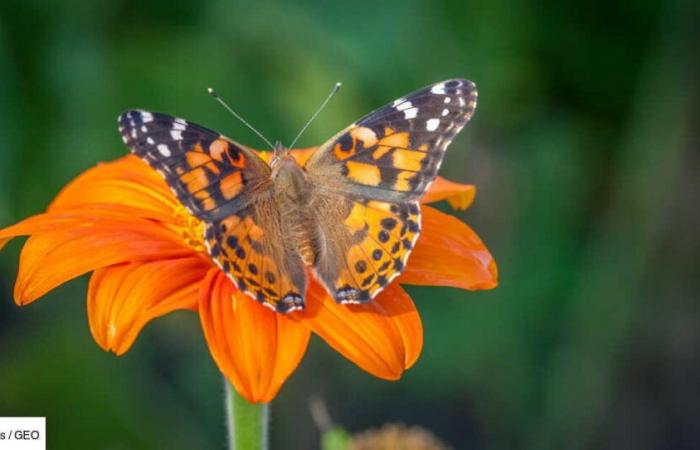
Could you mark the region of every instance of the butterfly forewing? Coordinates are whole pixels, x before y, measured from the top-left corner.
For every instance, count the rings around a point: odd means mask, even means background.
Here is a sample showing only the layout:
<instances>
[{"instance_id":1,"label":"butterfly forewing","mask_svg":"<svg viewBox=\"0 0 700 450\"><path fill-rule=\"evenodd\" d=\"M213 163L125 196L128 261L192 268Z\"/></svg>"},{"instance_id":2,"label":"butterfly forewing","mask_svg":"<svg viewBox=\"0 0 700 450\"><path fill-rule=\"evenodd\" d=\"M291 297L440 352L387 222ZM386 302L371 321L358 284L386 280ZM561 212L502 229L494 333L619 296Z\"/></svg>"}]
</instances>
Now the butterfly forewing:
<instances>
[{"instance_id":1,"label":"butterfly forewing","mask_svg":"<svg viewBox=\"0 0 700 450\"><path fill-rule=\"evenodd\" d=\"M387 105L362 118L325 144L310 159L306 166L312 178L328 185L337 191L390 201L418 200L434 179L441 164L446 148L471 117L476 106L477 92L473 82L455 78L418 90Z\"/></svg>"},{"instance_id":2,"label":"butterfly forewing","mask_svg":"<svg viewBox=\"0 0 700 450\"><path fill-rule=\"evenodd\" d=\"M208 221L221 219L245 207L251 200L251 194L269 184L269 167L252 151L205 127L165 114L140 110L124 112L118 119L120 132L125 143L134 153L146 161L164 177L178 198L195 216Z\"/></svg>"}]
</instances>

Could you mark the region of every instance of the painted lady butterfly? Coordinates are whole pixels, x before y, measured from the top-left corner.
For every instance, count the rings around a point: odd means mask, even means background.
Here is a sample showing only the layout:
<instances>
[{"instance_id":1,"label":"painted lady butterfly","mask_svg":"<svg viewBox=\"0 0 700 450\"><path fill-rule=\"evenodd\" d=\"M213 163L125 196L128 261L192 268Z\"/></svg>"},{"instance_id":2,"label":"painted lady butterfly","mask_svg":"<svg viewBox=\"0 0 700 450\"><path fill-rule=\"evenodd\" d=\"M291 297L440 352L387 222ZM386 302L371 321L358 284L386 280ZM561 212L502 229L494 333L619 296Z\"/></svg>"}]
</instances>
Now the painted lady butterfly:
<instances>
[{"instance_id":1,"label":"painted lady butterfly","mask_svg":"<svg viewBox=\"0 0 700 450\"><path fill-rule=\"evenodd\" d=\"M421 218L419 200L436 176L447 147L471 117L476 107L477 93L474 83L466 80L454 79L429 86L398 99L364 117L340 132L316 150L302 167L286 149L278 144L269 165L252 150L209 129L169 115L139 110L126 111L118 118L119 130L126 145L161 174L185 207L206 224L205 240L210 257L240 289L265 305L281 313L303 308L308 273L314 273L337 302L362 303L370 300L403 271L420 231Z\"/></svg>"}]
</instances>

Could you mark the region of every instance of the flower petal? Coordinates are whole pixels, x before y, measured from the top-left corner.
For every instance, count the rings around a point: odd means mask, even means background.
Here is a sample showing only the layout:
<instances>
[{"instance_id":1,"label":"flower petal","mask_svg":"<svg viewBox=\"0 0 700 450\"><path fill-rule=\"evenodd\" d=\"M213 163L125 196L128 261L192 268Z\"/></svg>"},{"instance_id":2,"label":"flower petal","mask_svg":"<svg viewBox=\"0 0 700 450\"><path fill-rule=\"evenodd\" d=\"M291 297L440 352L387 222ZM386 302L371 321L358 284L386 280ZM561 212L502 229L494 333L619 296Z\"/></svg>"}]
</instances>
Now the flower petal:
<instances>
[{"instance_id":1,"label":"flower petal","mask_svg":"<svg viewBox=\"0 0 700 450\"><path fill-rule=\"evenodd\" d=\"M91 333L98 345L106 351L111 351L118 355L125 353L131 346L142 328L151 320L176 310L183 309L197 310L199 286L207 271L211 268L211 264L198 256L150 262L141 262L112 266L96 270L91 277L88 292L88 315Z\"/></svg>"},{"instance_id":2,"label":"flower petal","mask_svg":"<svg viewBox=\"0 0 700 450\"><path fill-rule=\"evenodd\" d=\"M428 203L435 202L446 199L453 209L464 210L468 208L472 203L476 194L476 189L474 185L470 185L457 183L438 176L431 185L429 189L421 199L421 203Z\"/></svg>"},{"instance_id":3,"label":"flower petal","mask_svg":"<svg viewBox=\"0 0 700 450\"><path fill-rule=\"evenodd\" d=\"M317 147L310 147L302 149L294 149L290 150L290 154L294 157L298 164L304 166L313 153L319 148ZM274 152L268 151L256 151L259 156L269 164L274 156Z\"/></svg>"},{"instance_id":4,"label":"flower petal","mask_svg":"<svg viewBox=\"0 0 700 450\"><path fill-rule=\"evenodd\" d=\"M421 353L423 344L423 330L420 316L412 300L398 282L393 282L382 291L373 301L383 308L386 313L393 321L401 335L403 341L405 354L404 362L406 370L414 365Z\"/></svg>"},{"instance_id":5,"label":"flower petal","mask_svg":"<svg viewBox=\"0 0 700 450\"><path fill-rule=\"evenodd\" d=\"M121 263L182 257L194 254L193 250L183 244L178 234L153 222L134 217L116 216L111 212L106 213L92 209L89 216L84 212L47 213L29 218L13 226L0 231L0 240L20 235L33 234L26 242L21 252L19 270L15 287L15 299L18 304L30 303L57 286L73 278L98 268Z\"/></svg>"},{"instance_id":6,"label":"flower petal","mask_svg":"<svg viewBox=\"0 0 700 450\"><path fill-rule=\"evenodd\" d=\"M0 230L0 248L14 237L23 236L65 228L90 226L111 219L133 221L135 217L157 219L157 217L140 215L144 210L124 205L97 204L90 206L33 215L15 224Z\"/></svg>"},{"instance_id":7,"label":"flower petal","mask_svg":"<svg viewBox=\"0 0 700 450\"><path fill-rule=\"evenodd\" d=\"M82 173L62 189L49 207L49 211L63 210L93 204L115 204L126 205L171 216L173 209L179 204L160 175L136 156L129 155L111 162L103 163Z\"/></svg>"},{"instance_id":8,"label":"flower petal","mask_svg":"<svg viewBox=\"0 0 700 450\"><path fill-rule=\"evenodd\" d=\"M491 289L497 286L498 274L496 263L487 248L471 228L453 216L441 212L424 204L422 208L422 225L423 230L411 255L404 273L398 279L401 284L448 286L472 290Z\"/></svg>"},{"instance_id":9,"label":"flower petal","mask_svg":"<svg viewBox=\"0 0 700 450\"><path fill-rule=\"evenodd\" d=\"M238 291L223 273L217 269L212 269L201 284L199 309L202 326L211 353L219 368L242 396L252 402L268 402L272 400L282 385L298 365L306 350L310 336L309 330L287 316L276 313Z\"/></svg>"},{"instance_id":10,"label":"flower petal","mask_svg":"<svg viewBox=\"0 0 700 450\"><path fill-rule=\"evenodd\" d=\"M411 300L401 287L394 283L389 286L372 301L361 305L342 305L335 302L318 282L313 280L307 290L305 310L290 313L320 336L333 348L361 368L378 377L391 380L398 379L404 370L413 364L420 353L422 345L422 328L419 317Z\"/></svg>"}]
</instances>

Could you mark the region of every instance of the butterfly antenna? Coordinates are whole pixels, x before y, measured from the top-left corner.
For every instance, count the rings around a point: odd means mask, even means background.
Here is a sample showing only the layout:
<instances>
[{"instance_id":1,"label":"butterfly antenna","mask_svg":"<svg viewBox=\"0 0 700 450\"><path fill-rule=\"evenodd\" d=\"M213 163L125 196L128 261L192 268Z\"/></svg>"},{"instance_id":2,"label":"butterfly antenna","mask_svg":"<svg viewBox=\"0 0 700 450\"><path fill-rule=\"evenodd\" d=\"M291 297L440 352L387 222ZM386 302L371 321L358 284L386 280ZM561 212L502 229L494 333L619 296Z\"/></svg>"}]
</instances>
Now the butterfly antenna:
<instances>
[{"instance_id":1,"label":"butterfly antenna","mask_svg":"<svg viewBox=\"0 0 700 450\"><path fill-rule=\"evenodd\" d=\"M337 82L334 86L331 91L323 102L317 110L311 117L299 132L292 142L289 148L293 148L295 144L301 136L309 126L324 108L330 100L338 91L342 84L341 82Z\"/></svg>"},{"instance_id":2,"label":"butterfly antenna","mask_svg":"<svg viewBox=\"0 0 700 450\"><path fill-rule=\"evenodd\" d=\"M208 88L208 93L235 117L251 130L258 136L274 150L275 146L261 133L231 108L212 88Z\"/></svg>"}]
</instances>

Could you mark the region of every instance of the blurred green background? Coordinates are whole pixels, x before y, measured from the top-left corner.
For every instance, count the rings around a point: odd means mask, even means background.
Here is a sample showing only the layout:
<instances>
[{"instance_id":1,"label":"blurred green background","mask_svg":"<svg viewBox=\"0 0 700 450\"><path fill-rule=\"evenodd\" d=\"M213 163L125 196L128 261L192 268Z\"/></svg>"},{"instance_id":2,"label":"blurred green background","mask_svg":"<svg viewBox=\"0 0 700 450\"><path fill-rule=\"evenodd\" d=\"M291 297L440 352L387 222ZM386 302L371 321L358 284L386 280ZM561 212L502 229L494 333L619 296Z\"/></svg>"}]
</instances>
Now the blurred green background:
<instances>
[{"instance_id":1,"label":"blurred green background","mask_svg":"<svg viewBox=\"0 0 700 450\"><path fill-rule=\"evenodd\" d=\"M441 175L479 186L475 205L459 216L474 227L495 255L501 273L499 289L476 293L440 288L410 288L424 320L425 345L421 360L397 383L372 378L315 339L306 358L272 405L272 449L315 449L320 435L309 414L310 397L322 398L335 422L353 431L397 421L427 427L457 449L700 449L700 317L697 312L700 288L700 133L700 13L696 1L526 2L521 0L341 2L204 1L2 0L0 4L0 227L43 210L56 192L81 170L126 154L116 129L116 114L132 106L164 111L200 122L250 145L262 147L260 141L207 96L205 87L212 86L267 137L288 142L337 80L345 86L302 139L301 146L318 144L361 115L414 89L453 76L475 80L481 97L475 118L449 149ZM0 416L47 415L50 449L225 449L222 383L193 314L177 313L151 324L124 358L102 352L90 338L85 309L86 278L68 283L27 308L16 308L11 297L21 239L0 254Z\"/></svg>"}]
</instances>

